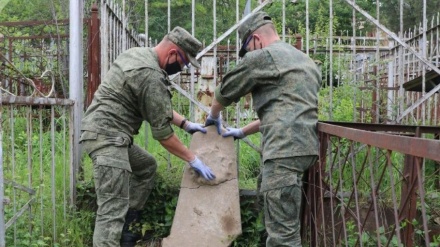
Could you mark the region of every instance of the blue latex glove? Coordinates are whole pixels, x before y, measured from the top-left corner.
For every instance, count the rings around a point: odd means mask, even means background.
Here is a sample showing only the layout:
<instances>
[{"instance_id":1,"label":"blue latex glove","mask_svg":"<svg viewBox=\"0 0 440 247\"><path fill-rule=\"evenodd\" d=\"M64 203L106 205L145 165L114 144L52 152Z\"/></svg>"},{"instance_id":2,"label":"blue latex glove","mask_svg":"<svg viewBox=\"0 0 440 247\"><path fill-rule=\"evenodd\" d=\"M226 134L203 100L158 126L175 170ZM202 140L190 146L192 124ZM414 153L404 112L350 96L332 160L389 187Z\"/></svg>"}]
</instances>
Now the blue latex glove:
<instances>
[{"instance_id":1,"label":"blue latex glove","mask_svg":"<svg viewBox=\"0 0 440 247\"><path fill-rule=\"evenodd\" d=\"M184 130L190 134L192 134L198 131L203 132L201 133L206 133L206 130L202 124L190 122L191 121L187 121L184 127Z\"/></svg>"},{"instance_id":2,"label":"blue latex glove","mask_svg":"<svg viewBox=\"0 0 440 247\"><path fill-rule=\"evenodd\" d=\"M211 180L215 179L215 175L213 174L211 169L207 166L196 156L194 160L189 162L189 164L198 174L202 176L207 180Z\"/></svg>"},{"instance_id":3,"label":"blue latex glove","mask_svg":"<svg viewBox=\"0 0 440 247\"><path fill-rule=\"evenodd\" d=\"M233 136L235 141L235 139L241 139L245 137L245 134L244 134L242 129L240 128L234 128L228 127L227 130L222 136L225 137Z\"/></svg>"},{"instance_id":4,"label":"blue latex glove","mask_svg":"<svg viewBox=\"0 0 440 247\"><path fill-rule=\"evenodd\" d=\"M216 118L215 118L210 114L209 114L205 122L205 126L215 125L217 129L219 136L221 133L221 114Z\"/></svg>"}]
</instances>

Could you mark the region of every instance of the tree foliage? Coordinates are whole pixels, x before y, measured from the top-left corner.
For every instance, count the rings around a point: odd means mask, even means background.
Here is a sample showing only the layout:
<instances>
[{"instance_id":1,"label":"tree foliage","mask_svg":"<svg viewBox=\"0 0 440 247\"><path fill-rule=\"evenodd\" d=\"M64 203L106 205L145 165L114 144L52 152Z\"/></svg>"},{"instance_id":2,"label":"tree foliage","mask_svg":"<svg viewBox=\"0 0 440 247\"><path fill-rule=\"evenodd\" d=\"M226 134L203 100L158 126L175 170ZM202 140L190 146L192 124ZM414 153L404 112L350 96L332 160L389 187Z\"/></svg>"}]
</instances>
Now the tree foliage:
<instances>
[{"instance_id":1,"label":"tree foliage","mask_svg":"<svg viewBox=\"0 0 440 247\"><path fill-rule=\"evenodd\" d=\"M172 0L168 10L168 1L160 0L125 0L126 16L129 22L129 27L140 33L145 32L145 2L148 2L148 30L150 38L159 40L171 29L175 26L181 26L190 31L194 28L195 36L202 40L209 42L218 37L236 23L236 16L237 0L196 0L194 7L194 27L192 17L192 10L193 0ZM403 17L404 31L421 23L423 15L423 4L418 0L358 0L354 2L376 19L377 17L376 11L378 1L380 5L379 21L394 32L398 32L400 25L400 2L403 1ZM10 0L0 13L0 22L11 21L59 19L68 18L69 11L69 0ZM309 29L311 33L323 34L328 33L330 14L330 0L309 0ZM286 0L285 11L285 34L304 33L306 24L306 0L298 0L294 3ZM352 36L353 24L353 8L344 0L332 0L334 35L344 34ZM282 20L283 1L275 1L264 9L271 15L276 23L281 34ZM374 32L375 26L360 13L356 13L356 29L363 28L363 33ZM427 15L428 19L436 15L440 7L440 0L427 0ZM238 7L239 18L242 18L247 0L238 0ZM94 2L101 3L96 0L84 0L85 17L90 11L90 7ZM251 9L258 5L259 0L251 0ZM123 0L112 0L112 2L122 5ZM214 34L214 15L216 19L216 34ZM231 41L235 41L235 32L230 37Z\"/></svg>"},{"instance_id":2,"label":"tree foliage","mask_svg":"<svg viewBox=\"0 0 440 247\"><path fill-rule=\"evenodd\" d=\"M10 0L3 9L0 13L0 22L22 21L37 20L51 20L56 18L59 19L63 19L68 17L69 4L69 0L50 0L52 1L44 0Z\"/></svg>"},{"instance_id":3,"label":"tree foliage","mask_svg":"<svg viewBox=\"0 0 440 247\"><path fill-rule=\"evenodd\" d=\"M421 0L403 0L403 31L413 28L421 23L423 19L423 4ZM381 11L386 14L381 15L388 28L394 32L398 33L400 29L400 6L401 0L387 0L385 1L381 1ZM440 8L440 1L436 0L426 0L426 15L429 22L433 16L437 15Z\"/></svg>"}]
</instances>

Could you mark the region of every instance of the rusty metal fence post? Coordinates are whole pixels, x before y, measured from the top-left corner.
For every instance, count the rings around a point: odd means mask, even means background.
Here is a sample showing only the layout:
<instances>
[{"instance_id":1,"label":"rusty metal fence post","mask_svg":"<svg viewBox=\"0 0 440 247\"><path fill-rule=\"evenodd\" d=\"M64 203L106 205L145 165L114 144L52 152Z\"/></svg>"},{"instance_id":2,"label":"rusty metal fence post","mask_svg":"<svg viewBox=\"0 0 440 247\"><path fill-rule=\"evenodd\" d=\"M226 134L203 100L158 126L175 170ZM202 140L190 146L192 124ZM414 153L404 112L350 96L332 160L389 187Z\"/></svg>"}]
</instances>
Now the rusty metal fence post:
<instances>
[{"instance_id":1,"label":"rusty metal fence post","mask_svg":"<svg viewBox=\"0 0 440 247\"><path fill-rule=\"evenodd\" d=\"M93 96L98 87L100 83L100 64L101 60L100 45L100 23L99 16L98 7L95 2L92 7L91 13L91 17L88 21L88 29L89 33L88 38L88 77L86 99L84 106L85 110L90 105L93 99Z\"/></svg>"}]
</instances>

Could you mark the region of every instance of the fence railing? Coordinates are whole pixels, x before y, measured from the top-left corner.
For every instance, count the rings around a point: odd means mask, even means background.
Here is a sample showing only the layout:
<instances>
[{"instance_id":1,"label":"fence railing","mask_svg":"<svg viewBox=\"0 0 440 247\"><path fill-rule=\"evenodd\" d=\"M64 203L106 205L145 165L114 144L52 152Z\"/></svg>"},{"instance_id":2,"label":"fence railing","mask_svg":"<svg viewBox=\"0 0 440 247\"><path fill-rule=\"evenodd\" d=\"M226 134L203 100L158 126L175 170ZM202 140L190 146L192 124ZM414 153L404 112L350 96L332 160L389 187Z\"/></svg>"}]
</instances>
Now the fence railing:
<instances>
[{"instance_id":1,"label":"fence railing","mask_svg":"<svg viewBox=\"0 0 440 247\"><path fill-rule=\"evenodd\" d=\"M131 47L141 46L141 41L137 33L127 28L127 21L123 9L112 0L101 0L100 10L101 9L100 17L101 15L100 24L101 48L101 78L103 78L110 67L111 64L120 53Z\"/></svg>"},{"instance_id":2,"label":"fence railing","mask_svg":"<svg viewBox=\"0 0 440 247\"><path fill-rule=\"evenodd\" d=\"M10 246L30 246L41 240L53 244L60 243L69 236L64 235L69 227L69 216L72 209L72 199L75 189L75 179L71 164L71 147L72 142L70 130L72 129L71 112L74 102L67 99L43 98L15 96L2 96L0 104L0 130L4 138L0 140L3 156L1 161L2 169L0 169L4 194L1 201L3 205L2 217L4 224L0 224L0 241Z\"/></svg>"},{"instance_id":3,"label":"fence railing","mask_svg":"<svg viewBox=\"0 0 440 247\"><path fill-rule=\"evenodd\" d=\"M320 135L320 161L308 171L308 181L306 185L306 200L303 217L303 238L312 246L433 246L429 243L440 243L440 227L432 220L440 218L440 205L437 200L440 189L440 127L342 123L331 123L319 122L318 127Z\"/></svg>"}]
</instances>

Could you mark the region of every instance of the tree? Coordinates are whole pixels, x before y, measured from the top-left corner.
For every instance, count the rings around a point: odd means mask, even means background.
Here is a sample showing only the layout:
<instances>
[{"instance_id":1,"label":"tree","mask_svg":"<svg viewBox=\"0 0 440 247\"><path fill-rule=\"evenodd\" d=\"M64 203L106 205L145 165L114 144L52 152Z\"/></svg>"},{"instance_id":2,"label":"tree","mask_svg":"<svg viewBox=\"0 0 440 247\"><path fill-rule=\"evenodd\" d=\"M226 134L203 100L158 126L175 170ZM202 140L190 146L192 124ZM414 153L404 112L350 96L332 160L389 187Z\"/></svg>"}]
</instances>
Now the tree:
<instances>
[{"instance_id":1,"label":"tree","mask_svg":"<svg viewBox=\"0 0 440 247\"><path fill-rule=\"evenodd\" d=\"M403 31L406 31L422 23L423 15L423 5L420 0L403 0ZM384 1L381 1L381 12L386 13L382 15L382 16L387 27L392 31L396 33L400 32L400 6L401 0L388 0ZM440 8L440 1L436 0L426 0L426 9L427 14L426 14L428 21L437 14Z\"/></svg>"},{"instance_id":2,"label":"tree","mask_svg":"<svg viewBox=\"0 0 440 247\"><path fill-rule=\"evenodd\" d=\"M69 0L49 0L31 0L33 1L25 0L10 0L9 2L0 13L0 22L20 21L33 20L50 20L55 19L54 13L57 19L61 19L68 18L68 12Z\"/></svg>"}]
</instances>

